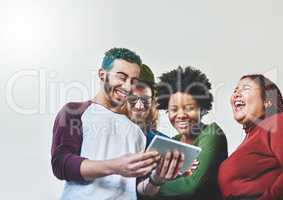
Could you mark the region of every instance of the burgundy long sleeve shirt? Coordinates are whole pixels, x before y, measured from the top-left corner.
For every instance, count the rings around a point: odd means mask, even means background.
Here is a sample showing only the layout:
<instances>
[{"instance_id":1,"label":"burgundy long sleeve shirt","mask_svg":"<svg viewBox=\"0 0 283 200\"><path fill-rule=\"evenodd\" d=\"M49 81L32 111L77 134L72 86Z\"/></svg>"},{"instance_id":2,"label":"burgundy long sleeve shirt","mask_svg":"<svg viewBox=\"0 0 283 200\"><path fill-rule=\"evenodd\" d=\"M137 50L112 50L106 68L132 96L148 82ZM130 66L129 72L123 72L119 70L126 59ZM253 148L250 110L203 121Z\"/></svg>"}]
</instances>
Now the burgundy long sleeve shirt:
<instances>
[{"instance_id":1,"label":"burgundy long sleeve shirt","mask_svg":"<svg viewBox=\"0 0 283 200\"><path fill-rule=\"evenodd\" d=\"M55 119L53 130L53 135L51 151L51 159L52 169L54 174L58 179L70 181L82 181L84 180L80 172L80 167L81 163L85 158L80 156L81 147L82 141L82 127L81 116L91 103L91 101L84 102L72 102L67 104L60 110Z\"/></svg>"},{"instance_id":2,"label":"burgundy long sleeve shirt","mask_svg":"<svg viewBox=\"0 0 283 200\"><path fill-rule=\"evenodd\" d=\"M218 180L220 187L225 199L231 196L260 196L258 200L283 200L283 113L277 114L262 121L255 126L246 131L246 138L234 153L220 165Z\"/></svg>"}]
</instances>

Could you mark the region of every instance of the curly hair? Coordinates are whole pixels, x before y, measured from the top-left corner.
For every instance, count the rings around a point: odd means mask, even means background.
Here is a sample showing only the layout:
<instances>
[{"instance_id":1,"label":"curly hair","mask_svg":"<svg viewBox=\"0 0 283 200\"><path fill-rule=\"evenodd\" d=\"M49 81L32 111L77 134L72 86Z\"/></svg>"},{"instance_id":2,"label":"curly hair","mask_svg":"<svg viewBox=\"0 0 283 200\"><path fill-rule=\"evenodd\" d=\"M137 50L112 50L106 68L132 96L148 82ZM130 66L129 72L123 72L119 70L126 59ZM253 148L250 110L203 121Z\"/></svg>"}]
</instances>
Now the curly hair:
<instances>
[{"instance_id":1,"label":"curly hair","mask_svg":"<svg viewBox=\"0 0 283 200\"><path fill-rule=\"evenodd\" d=\"M159 77L160 81L157 85L158 108L161 109L168 109L168 104L170 96L178 92L185 93L192 95L195 101L196 101L202 112L202 114L206 114L212 108L213 96L210 91L211 87L211 84L209 80L206 75L199 70L189 66L183 69L180 65L178 68L166 73L164 73Z\"/></svg>"},{"instance_id":2,"label":"curly hair","mask_svg":"<svg viewBox=\"0 0 283 200\"><path fill-rule=\"evenodd\" d=\"M270 100L272 104L270 108L269 106L265 111L266 116L268 117L278 113L283 112L283 99L280 90L276 84L261 74L251 74L249 75L245 75L240 78L240 80L246 79L247 78L252 80L259 86L261 93L261 97L263 101L268 100Z\"/></svg>"},{"instance_id":3,"label":"curly hair","mask_svg":"<svg viewBox=\"0 0 283 200\"><path fill-rule=\"evenodd\" d=\"M148 129L155 129L156 131L157 127L157 124L158 120L159 112L157 108L156 97L153 97L152 103L152 107L151 107L149 116L147 120L148 122L147 121L148 125Z\"/></svg>"},{"instance_id":4,"label":"curly hair","mask_svg":"<svg viewBox=\"0 0 283 200\"><path fill-rule=\"evenodd\" d=\"M102 62L102 67L103 69L108 71L111 70L113 63L115 59L122 59L131 63L134 63L139 65L139 67L142 63L142 61L139 55L138 55L134 52L128 49L124 48L112 48L106 52Z\"/></svg>"}]
</instances>

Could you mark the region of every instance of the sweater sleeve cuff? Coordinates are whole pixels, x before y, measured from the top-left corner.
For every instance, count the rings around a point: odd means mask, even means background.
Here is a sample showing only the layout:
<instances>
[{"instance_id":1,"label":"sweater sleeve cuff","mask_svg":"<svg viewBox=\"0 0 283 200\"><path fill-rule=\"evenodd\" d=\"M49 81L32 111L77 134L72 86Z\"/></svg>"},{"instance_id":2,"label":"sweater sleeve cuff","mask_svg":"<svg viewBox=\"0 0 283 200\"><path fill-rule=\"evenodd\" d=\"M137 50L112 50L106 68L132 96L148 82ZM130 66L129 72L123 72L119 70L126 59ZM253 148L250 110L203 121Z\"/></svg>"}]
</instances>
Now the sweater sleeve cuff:
<instances>
[{"instance_id":1,"label":"sweater sleeve cuff","mask_svg":"<svg viewBox=\"0 0 283 200\"><path fill-rule=\"evenodd\" d=\"M76 155L71 155L66 159L65 166L65 172L66 180L79 181L85 181L81 174L80 169L82 161L88 158L81 157Z\"/></svg>"}]
</instances>

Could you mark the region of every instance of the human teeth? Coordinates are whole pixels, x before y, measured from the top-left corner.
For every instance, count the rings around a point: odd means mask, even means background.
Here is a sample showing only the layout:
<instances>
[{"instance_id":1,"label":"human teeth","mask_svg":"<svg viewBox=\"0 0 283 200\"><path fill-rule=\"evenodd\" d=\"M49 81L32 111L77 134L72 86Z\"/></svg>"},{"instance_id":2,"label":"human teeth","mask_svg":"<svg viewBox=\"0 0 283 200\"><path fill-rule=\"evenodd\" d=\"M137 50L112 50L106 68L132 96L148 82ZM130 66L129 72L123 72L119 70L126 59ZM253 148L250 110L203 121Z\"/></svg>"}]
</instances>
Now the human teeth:
<instances>
[{"instance_id":1,"label":"human teeth","mask_svg":"<svg viewBox=\"0 0 283 200\"><path fill-rule=\"evenodd\" d=\"M124 98L128 95L123 92L118 90L117 92L119 96L122 96Z\"/></svg>"},{"instance_id":2,"label":"human teeth","mask_svg":"<svg viewBox=\"0 0 283 200\"><path fill-rule=\"evenodd\" d=\"M240 101L236 101L235 104L236 107L240 106L244 106L246 104L244 102Z\"/></svg>"},{"instance_id":3,"label":"human teeth","mask_svg":"<svg viewBox=\"0 0 283 200\"><path fill-rule=\"evenodd\" d=\"M180 124L178 125L185 126L189 124L187 121L180 121L176 123Z\"/></svg>"}]
</instances>

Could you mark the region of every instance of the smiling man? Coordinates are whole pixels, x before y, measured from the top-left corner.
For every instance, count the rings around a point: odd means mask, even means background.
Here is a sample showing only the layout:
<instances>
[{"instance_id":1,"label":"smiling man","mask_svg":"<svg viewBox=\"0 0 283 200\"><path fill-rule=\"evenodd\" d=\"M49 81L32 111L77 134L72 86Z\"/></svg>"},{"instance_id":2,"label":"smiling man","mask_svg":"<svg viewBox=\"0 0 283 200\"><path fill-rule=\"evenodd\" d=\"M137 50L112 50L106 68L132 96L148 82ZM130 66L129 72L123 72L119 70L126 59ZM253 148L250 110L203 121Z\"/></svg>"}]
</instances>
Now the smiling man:
<instances>
[{"instance_id":1,"label":"smiling man","mask_svg":"<svg viewBox=\"0 0 283 200\"><path fill-rule=\"evenodd\" d=\"M169 138L165 135L156 130L157 126L158 116L158 112L156 98L155 80L154 75L151 69L146 65L142 63L139 81L136 83L132 89L132 93L129 96L127 102L127 110L129 118L141 128L147 137L146 144L147 147L155 135L159 135Z\"/></svg>"},{"instance_id":2,"label":"smiling man","mask_svg":"<svg viewBox=\"0 0 283 200\"><path fill-rule=\"evenodd\" d=\"M106 53L98 73L101 83L101 88L93 100L85 102L74 102L66 104L61 110L56 117L53 130L52 155L52 166L55 176L66 181L63 194L61 199L65 200L76 199L84 200L97 199L111 199L136 200L136 181L135 177L145 176L156 167L159 156L157 152L148 152L144 153L146 139L140 128L129 120L126 116L122 114L122 109L133 84L139 79L141 61L140 57L130 50L122 48L113 48Z\"/></svg>"}]
</instances>

